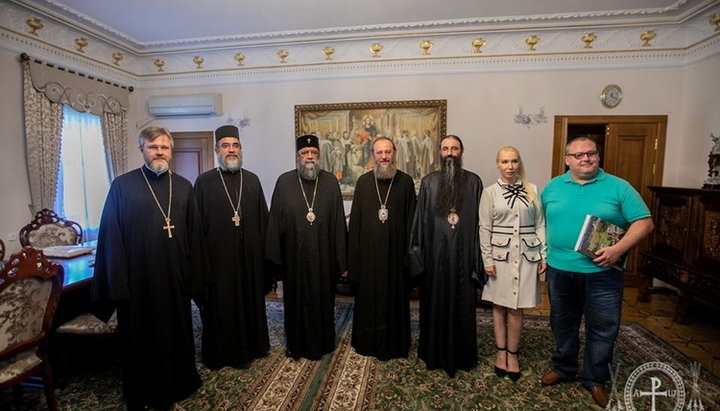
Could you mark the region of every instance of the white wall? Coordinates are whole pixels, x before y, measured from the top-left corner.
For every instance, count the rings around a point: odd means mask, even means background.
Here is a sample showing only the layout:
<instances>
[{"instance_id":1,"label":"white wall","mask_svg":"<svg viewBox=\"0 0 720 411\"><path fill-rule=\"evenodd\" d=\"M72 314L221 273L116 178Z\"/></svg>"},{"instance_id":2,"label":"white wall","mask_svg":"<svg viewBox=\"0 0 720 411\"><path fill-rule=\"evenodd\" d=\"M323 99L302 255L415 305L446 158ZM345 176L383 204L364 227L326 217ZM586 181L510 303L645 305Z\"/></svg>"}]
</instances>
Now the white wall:
<instances>
[{"instance_id":1,"label":"white wall","mask_svg":"<svg viewBox=\"0 0 720 411\"><path fill-rule=\"evenodd\" d=\"M18 54L10 52L0 48L0 89L2 93L0 101L0 237L6 244L7 252L14 252L20 248L16 238L20 228L29 222L31 216L28 206L30 199L26 164L22 102L22 74ZM11 235L15 235L15 241L10 241Z\"/></svg>"},{"instance_id":2,"label":"white wall","mask_svg":"<svg viewBox=\"0 0 720 411\"><path fill-rule=\"evenodd\" d=\"M525 160L529 177L542 188L550 177L554 115L669 115L664 180L664 185L700 187L707 171L706 159L710 146L709 132L720 134L720 83L716 80L720 67L720 55L686 67L664 68L487 72L470 74L397 76L371 78L265 82L259 83L172 89L136 90L131 96L129 151L129 169L142 164L136 141L137 132L147 124L146 99L149 95L218 92L223 93L225 112L237 119L246 112L252 125L242 130L244 166L259 175L267 197L271 195L276 177L294 166L294 105L301 104L396 100L448 99L448 131L463 138L466 146L465 166L489 182L495 180L494 156L499 147L510 144L519 148ZM0 237L8 243L8 233L16 233L30 217L27 207L29 200L23 142L20 65L16 54L0 51L0 86L5 95L0 101L0 140L4 143L0 152L0 190L3 200ZM213 130L224 123L224 116L215 118L159 120L150 123L178 131ZM610 83L620 84L625 97L617 109L607 110L600 105L599 95L603 87ZM513 119L520 106L528 113L536 113L543 105L549 122L530 127L516 124ZM16 242L9 242L11 250L19 248Z\"/></svg>"}]
</instances>

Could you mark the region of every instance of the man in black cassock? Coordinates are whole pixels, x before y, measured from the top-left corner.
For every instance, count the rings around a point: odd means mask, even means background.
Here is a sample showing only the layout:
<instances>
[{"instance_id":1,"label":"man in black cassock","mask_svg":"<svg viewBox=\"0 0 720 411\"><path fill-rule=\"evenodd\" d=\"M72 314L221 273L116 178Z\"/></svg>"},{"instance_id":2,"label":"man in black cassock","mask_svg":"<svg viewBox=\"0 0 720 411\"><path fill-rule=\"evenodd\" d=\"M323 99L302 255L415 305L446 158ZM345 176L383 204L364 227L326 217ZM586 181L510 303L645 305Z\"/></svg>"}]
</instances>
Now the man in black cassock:
<instances>
[{"instance_id":1,"label":"man in black cassock","mask_svg":"<svg viewBox=\"0 0 720 411\"><path fill-rule=\"evenodd\" d=\"M407 254L411 228L416 205L416 197L413 179L407 174L396 169L393 163L395 150L394 142L385 137L379 137L373 143L374 170L362 175L356 183L349 224L348 275L351 281L357 285L353 321L352 345L357 353L385 360L401 357L407 357L410 344L409 290L407 263Z\"/></svg>"},{"instance_id":2,"label":"man in black cassock","mask_svg":"<svg viewBox=\"0 0 720 411\"><path fill-rule=\"evenodd\" d=\"M200 222L192 186L189 181L169 170L173 143L171 134L165 128L149 127L141 131L138 140L145 164L139 168L118 177L113 181L106 200L100 224L92 291L92 313L106 322L116 308L122 354L123 394L129 409L149 407L164 409L170 408L174 402L187 398L202 385L196 369L190 297L200 296L206 263Z\"/></svg>"},{"instance_id":3,"label":"man in black cassock","mask_svg":"<svg viewBox=\"0 0 720 411\"><path fill-rule=\"evenodd\" d=\"M202 311L203 325L202 355L204 363L211 369L218 369L225 366L245 369L253 359L266 355L269 349L269 342L265 303L265 281L263 265L264 242L268 211L263 191L258 176L242 168L242 152L238 128L232 125L225 125L215 131L215 150L219 167L201 174L196 180L195 189L211 271L210 279L206 286L205 303Z\"/></svg>"},{"instance_id":4,"label":"man in black cassock","mask_svg":"<svg viewBox=\"0 0 720 411\"><path fill-rule=\"evenodd\" d=\"M441 170L429 174L422 179L411 243L411 275L420 277L420 333L418 345L418 357L424 360L429 369L443 368L450 377L454 377L456 370L471 370L477 363L476 288L484 284L484 272L479 254L478 209L483 186L479 176L462 168L463 143L458 136L449 135L442 139L440 145Z\"/></svg>"},{"instance_id":5,"label":"man in black cassock","mask_svg":"<svg viewBox=\"0 0 720 411\"><path fill-rule=\"evenodd\" d=\"M335 176L319 168L318 161L320 153L317 136L307 135L296 139L297 168L281 175L276 182L272 198L266 238L266 258L276 266L275 277L282 280L283 291L286 344L286 355L295 359L303 357L313 360L319 359L325 354L333 351L335 346L334 297L337 279L346 268L346 228L342 198L338 182Z\"/></svg>"}]
</instances>

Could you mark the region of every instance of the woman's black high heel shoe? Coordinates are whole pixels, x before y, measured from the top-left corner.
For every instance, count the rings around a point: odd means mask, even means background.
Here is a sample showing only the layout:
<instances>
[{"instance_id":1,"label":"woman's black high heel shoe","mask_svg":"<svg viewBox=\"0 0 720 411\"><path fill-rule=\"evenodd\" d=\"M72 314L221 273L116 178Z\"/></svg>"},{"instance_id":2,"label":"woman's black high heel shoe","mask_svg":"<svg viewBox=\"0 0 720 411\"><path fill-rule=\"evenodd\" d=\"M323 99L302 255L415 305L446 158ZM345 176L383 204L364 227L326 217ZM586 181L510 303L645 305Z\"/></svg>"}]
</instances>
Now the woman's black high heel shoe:
<instances>
[{"instance_id":1,"label":"woman's black high heel shoe","mask_svg":"<svg viewBox=\"0 0 720 411\"><path fill-rule=\"evenodd\" d=\"M494 366L494 371L497 377L501 378L508 374L508 371L505 369L499 368L498 366ZM497 351L507 351L505 347L496 347Z\"/></svg>"},{"instance_id":2,"label":"woman's black high heel shoe","mask_svg":"<svg viewBox=\"0 0 720 411\"><path fill-rule=\"evenodd\" d=\"M506 371L508 378L514 382L516 382L520 379L521 375L521 371L516 371L518 372L512 371ZM519 348L517 351L513 351L507 350L507 354L509 355L513 355L517 356L519 353Z\"/></svg>"}]
</instances>

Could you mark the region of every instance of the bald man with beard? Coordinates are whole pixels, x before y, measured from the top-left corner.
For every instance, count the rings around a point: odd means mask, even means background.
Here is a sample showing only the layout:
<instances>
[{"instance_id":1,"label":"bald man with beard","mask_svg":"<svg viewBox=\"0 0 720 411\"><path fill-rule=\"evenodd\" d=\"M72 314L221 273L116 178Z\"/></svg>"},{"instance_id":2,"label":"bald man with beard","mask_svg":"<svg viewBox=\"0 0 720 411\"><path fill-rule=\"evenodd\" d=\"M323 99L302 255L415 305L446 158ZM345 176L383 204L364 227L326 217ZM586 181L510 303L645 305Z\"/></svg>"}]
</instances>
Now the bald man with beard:
<instances>
[{"instance_id":1,"label":"bald man with beard","mask_svg":"<svg viewBox=\"0 0 720 411\"><path fill-rule=\"evenodd\" d=\"M484 272L479 253L479 222L478 211L483 185L479 176L462 168L463 143L459 137L450 134L440 140L439 154L441 169L422 178L411 242L411 274L420 284L420 332L417 355L426 363L428 369L443 369L450 377L454 377L457 370L471 370L477 365L476 290L484 284Z\"/></svg>"}]
</instances>

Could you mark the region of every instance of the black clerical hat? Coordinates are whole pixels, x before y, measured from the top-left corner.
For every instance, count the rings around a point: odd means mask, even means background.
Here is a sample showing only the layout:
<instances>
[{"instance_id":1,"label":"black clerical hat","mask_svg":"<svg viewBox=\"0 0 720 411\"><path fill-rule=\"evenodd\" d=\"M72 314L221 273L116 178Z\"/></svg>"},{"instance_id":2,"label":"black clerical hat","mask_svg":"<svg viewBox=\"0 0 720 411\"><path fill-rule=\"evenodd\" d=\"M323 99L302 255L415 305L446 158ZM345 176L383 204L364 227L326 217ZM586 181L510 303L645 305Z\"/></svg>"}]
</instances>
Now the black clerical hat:
<instances>
[{"instance_id":1,"label":"black clerical hat","mask_svg":"<svg viewBox=\"0 0 720 411\"><path fill-rule=\"evenodd\" d=\"M303 135L305 136L298 137L296 141L296 152L304 148L309 147L319 148L319 142L317 137L313 135Z\"/></svg>"},{"instance_id":2,"label":"black clerical hat","mask_svg":"<svg viewBox=\"0 0 720 411\"><path fill-rule=\"evenodd\" d=\"M220 140L225 137L234 137L239 139L239 131L237 127L233 125L225 125L220 127L215 130L215 140L216 142Z\"/></svg>"}]
</instances>

